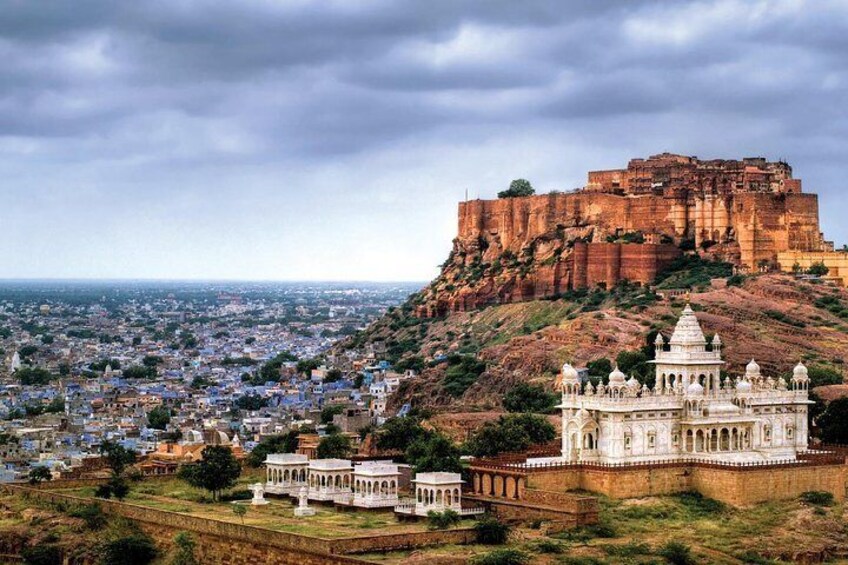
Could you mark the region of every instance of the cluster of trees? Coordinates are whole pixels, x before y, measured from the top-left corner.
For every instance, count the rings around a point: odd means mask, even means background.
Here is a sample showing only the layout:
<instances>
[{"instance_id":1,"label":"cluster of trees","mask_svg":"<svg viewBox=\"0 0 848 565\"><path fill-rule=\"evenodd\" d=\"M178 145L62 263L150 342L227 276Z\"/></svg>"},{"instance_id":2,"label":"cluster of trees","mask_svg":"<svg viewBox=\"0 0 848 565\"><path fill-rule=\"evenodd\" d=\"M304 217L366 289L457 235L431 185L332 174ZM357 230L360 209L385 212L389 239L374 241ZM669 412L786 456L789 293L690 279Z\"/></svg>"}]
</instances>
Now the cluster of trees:
<instances>
[{"instance_id":1,"label":"cluster of trees","mask_svg":"<svg viewBox=\"0 0 848 565\"><path fill-rule=\"evenodd\" d=\"M416 472L429 472L438 471L461 472L460 450L447 438L437 432L424 428L421 424L421 418L417 415L391 418L379 429L376 437L377 447L382 450L404 452L407 463L413 466Z\"/></svg>"},{"instance_id":2,"label":"cluster of trees","mask_svg":"<svg viewBox=\"0 0 848 565\"><path fill-rule=\"evenodd\" d=\"M234 403L236 408L244 410L253 411L258 410L268 405L268 399L254 393L250 393L241 396L236 399Z\"/></svg>"},{"instance_id":3,"label":"cluster of trees","mask_svg":"<svg viewBox=\"0 0 848 565\"><path fill-rule=\"evenodd\" d=\"M124 369L122 373L124 378L131 379L145 379L152 380L157 378L158 374L157 370L155 366L141 365L134 365Z\"/></svg>"},{"instance_id":4,"label":"cluster of trees","mask_svg":"<svg viewBox=\"0 0 848 565\"><path fill-rule=\"evenodd\" d=\"M554 412L555 407L559 401L558 395L547 391L541 385L524 383L519 383L504 395L503 402L504 409L512 413L525 413L523 412L546 414Z\"/></svg>"},{"instance_id":5,"label":"cluster of trees","mask_svg":"<svg viewBox=\"0 0 848 565\"><path fill-rule=\"evenodd\" d=\"M298 442L298 435L301 433L315 433L312 429L304 429L300 430L291 430L285 434L267 437L261 440L254 448L246 458L247 465L254 467L260 467L269 454L278 453L293 453L297 450Z\"/></svg>"},{"instance_id":6,"label":"cluster of trees","mask_svg":"<svg viewBox=\"0 0 848 565\"><path fill-rule=\"evenodd\" d=\"M279 382L280 378L280 371L284 363L298 361L297 356L287 351L285 351L278 354L270 360L263 364L259 371L259 377L261 378L261 382Z\"/></svg>"},{"instance_id":7,"label":"cluster of trees","mask_svg":"<svg viewBox=\"0 0 848 565\"><path fill-rule=\"evenodd\" d=\"M554 440L556 436L556 431L553 425L543 416L526 413L505 415L494 421L488 422L481 427L470 437L465 446L467 452L477 457L488 457L508 452L522 452L533 446L546 444Z\"/></svg>"},{"instance_id":8,"label":"cluster of trees","mask_svg":"<svg viewBox=\"0 0 848 565\"><path fill-rule=\"evenodd\" d=\"M445 377L442 382L442 387L452 396L457 397L462 396L469 387L477 381L478 377L486 370L486 363L473 356L467 355L452 354L448 356Z\"/></svg>"},{"instance_id":9,"label":"cluster of trees","mask_svg":"<svg viewBox=\"0 0 848 565\"><path fill-rule=\"evenodd\" d=\"M19 379L22 385L48 385L56 376L45 369L38 367L23 366L15 372L15 376Z\"/></svg>"}]
</instances>

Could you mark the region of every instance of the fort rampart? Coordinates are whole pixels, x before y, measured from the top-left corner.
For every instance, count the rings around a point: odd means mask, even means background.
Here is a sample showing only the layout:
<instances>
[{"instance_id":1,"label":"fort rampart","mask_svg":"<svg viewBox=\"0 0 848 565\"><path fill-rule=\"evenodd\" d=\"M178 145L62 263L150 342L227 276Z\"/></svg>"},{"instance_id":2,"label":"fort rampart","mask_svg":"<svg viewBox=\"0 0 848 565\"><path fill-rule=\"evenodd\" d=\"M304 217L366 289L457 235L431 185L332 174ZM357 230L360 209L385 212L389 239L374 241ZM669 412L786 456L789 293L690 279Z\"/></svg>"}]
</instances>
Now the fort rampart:
<instances>
[{"instance_id":1,"label":"fort rampart","mask_svg":"<svg viewBox=\"0 0 848 565\"><path fill-rule=\"evenodd\" d=\"M363 561L345 555L368 552L410 549L432 545L472 543L476 538L474 530L465 528L452 530L373 535L331 539L271 530L194 516L109 500L93 500L55 491L49 488L64 488L64 484L38 488L16 484L9 484L2 487L17 495L48 503L85 504L96 502L107 514L120 516L134 521L146 532L152 536L160 547L169 548L176 532L189 531L196 535L199 542L197 546L200 562L214 564L259 563L277 565L338 565L363 563Z\"/></svg>"}]
</instances>

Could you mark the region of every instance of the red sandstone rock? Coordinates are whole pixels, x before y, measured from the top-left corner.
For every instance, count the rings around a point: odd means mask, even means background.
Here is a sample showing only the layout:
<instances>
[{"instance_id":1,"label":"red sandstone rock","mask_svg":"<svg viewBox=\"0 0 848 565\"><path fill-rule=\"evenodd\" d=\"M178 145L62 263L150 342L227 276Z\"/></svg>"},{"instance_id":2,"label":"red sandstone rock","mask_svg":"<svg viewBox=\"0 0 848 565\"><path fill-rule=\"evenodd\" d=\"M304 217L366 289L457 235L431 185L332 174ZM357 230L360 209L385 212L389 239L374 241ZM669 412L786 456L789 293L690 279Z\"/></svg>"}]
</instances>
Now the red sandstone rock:
<instances>
[{"instance_id":1,"label":"red sandstone rock","mask_svg":"<svg viewBox=\"0 0 848 565\"><path fill-rule=\"evenodd\" d=\"M778 252L786 250L821 251L828 247L819 230L817 195L801 193L801 185L786 162L770 163L761 158L701 161L693 157L665 154L630 161L627 169L590 172L587 186L579 191L518 198L467 201L459 204L458 234L452 252L439 277L431 284L417 313L430 317L475 309L492 304L512 303L551 297L571 289L602 285L608 288L623 280L647 284L679 253L677 246L687 239L704 250L705 255L732 262L744 270L755 271L762 262L773 263ZM646 243L609 243L621 235L641 233Z\"/></svg>"}]
</instances>

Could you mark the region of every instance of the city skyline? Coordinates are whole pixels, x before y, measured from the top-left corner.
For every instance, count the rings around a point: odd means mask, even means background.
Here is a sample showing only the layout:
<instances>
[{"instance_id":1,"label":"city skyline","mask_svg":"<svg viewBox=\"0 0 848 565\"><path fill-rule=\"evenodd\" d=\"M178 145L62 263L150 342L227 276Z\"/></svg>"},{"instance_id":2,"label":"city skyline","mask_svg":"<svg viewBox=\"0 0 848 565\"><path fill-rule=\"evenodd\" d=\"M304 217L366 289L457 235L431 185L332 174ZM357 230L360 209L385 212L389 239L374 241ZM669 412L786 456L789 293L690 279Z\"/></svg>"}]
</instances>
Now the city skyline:
<instances>
[{"instance_id":1,"label":"city skyline","mask_svg":"<svg viewBox=\"0 0 848 565\"><path fill-rule=\"evenodd\" d=\"M198 2L122 5L100 2L31 4L3 2L0 127L0 221L6 230L0 242L0 279L297 280L426 281L435 276L456 232L456 204L466 196L492 198L514 178L528 178L540 193L583 186L587 170L622 167L629 158L669 151L713 159L755 155L788 160L807 192L819 193L823 233L841 247L848 239L842 183L848 124L841 110L848 86L845 24L848 8L840 3L764 2L713 2L572 2L566 7L549 3L316 3L310 2L215 5Z\"/></svg>"}]
</instances>

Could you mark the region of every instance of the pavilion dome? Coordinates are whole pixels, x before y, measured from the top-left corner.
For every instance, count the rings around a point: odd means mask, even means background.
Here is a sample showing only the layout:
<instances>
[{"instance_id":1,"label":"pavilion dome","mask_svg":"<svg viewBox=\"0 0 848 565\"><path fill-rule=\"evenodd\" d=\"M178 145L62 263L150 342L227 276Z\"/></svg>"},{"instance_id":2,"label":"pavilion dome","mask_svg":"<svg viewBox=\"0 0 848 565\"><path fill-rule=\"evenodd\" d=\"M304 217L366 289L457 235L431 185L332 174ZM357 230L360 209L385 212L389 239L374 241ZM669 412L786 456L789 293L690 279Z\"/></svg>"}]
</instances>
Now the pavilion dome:
<instances>
[{"instance_id":1,"label":"pavilion dome","mask_svg":"<svg viewBox=\"0 0 848 565\"><path fill-rule=\"evenodd\" d=\"M626 385L626 375L620 371L619 367L616 365L613 371L609 375L609 385Z\"/></svg>"},{"instance_id":2,"label":"pavilion dome","mask_svg":"<svg viewBox=\"0 0 848 565\"><path fill-rule=\"evenodd\" d=\"M630 388L638 391L640 387L641 386L639 382L635 377L631 375L630 379L627 382L627 386Z\"/></svg>"},{"instance_id":3,"label":"pavilion dome","mask_svg":"<svg viewBox=\"0 0 848 565\"><path fill-rule=\"evenodd\" d=\"M744 379L743 379L736 383L736 389L737 393L748 393L752 391L752 386L750 382Z\"/></svg>"},{"instance_id":4,"label":"pavilion dome","mask_svg":"<svg viewBox=\"0 0 848 565\"><path fill-rule=\"evenodd\" d=\"M574 383L579 381L579 375L576 369L569 363L565 363L562 368L562 378L563 382L569 382Z\"/></svg>"},{"instance_id":5,"label":"pavilion dome","mask_svg":"<svg viewBox=\"0 0 848 565\"><path fill-rule=\"evenodd\" d=\"M694 380L687 388L687 395L702 395L704 392L704 388L701 384Z\"/></svg>"},{"instance_id":6,"label":"pavilion dome","mask_svg":"<svg viewBox=\"0 0 848 565\"><path fill-rule=\"evenodd\" d=\"M688 303L684 308L683 312L676 325L670 341L671 345L706 345L706 339L698 321L690 305Z\"/></svg>"},{"instance_id":7,"label":"pavilion dome","mask_svg":"<svg viewBox=\"0 0 848 565\"><path fill-rule=\"evenodd\" d=\"M746 374L757 374L757 376L760 372L760 367L753 358L748 364L746 367Z\"/></svg>"},{"instance_id":8,"label":"pavilion dome","mask_svg":"<svg viewBox=\"0 0 848 565\"><path fill-rule=\"evenodd\" d=\"M802 362L799 362L793 370L793 380L808 380L808 369L804 366Z\"/></svg>"}]
</instances>

